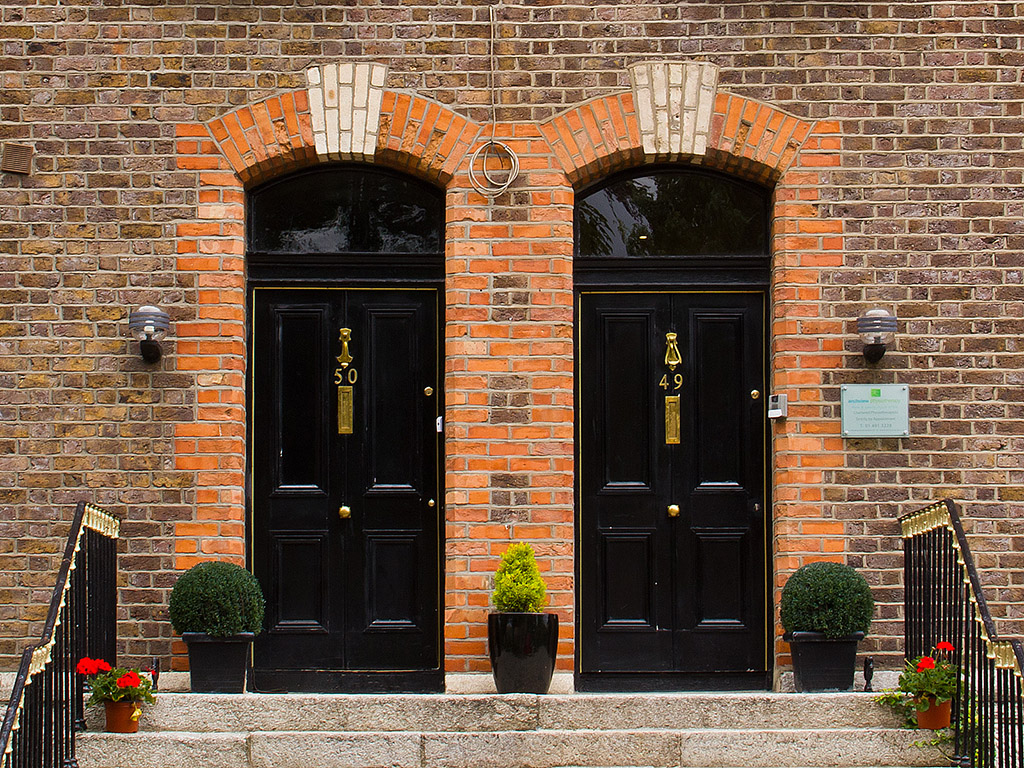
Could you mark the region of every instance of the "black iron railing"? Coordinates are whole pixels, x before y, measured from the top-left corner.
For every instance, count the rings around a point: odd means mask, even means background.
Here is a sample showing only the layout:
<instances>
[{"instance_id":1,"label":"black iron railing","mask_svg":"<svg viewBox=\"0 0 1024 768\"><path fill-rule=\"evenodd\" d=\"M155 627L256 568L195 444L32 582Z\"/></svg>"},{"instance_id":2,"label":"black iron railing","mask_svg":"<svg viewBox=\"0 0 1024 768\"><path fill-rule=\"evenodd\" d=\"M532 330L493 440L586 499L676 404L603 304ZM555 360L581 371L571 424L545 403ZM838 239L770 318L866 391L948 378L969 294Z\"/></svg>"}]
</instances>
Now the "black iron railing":
<instances>
[{"instance_id":1,"label":"black iron railing","mask_svg":"<svg viewBox=\"0 0 1024 768\"><path fill-rule=\"evenodd\" d=\"M0 734L2 768L76 768L75 733L84 727L83 680L75 671L77 661L84 656L104 659L114 665L116 652L116 539L119 533L119 520L91 504L78 503L40 641L24 650Z\"/></svg>"},{"instance_id":2,"label":"black iron railing","mask_svg":"<svg viewBox=\"0 0 1024 768\"><path fill-rule=\"evenodd\" d=\"M905 559L905 647L908 660L927 653L943 639L955 645L954 656L962 675L953 704L954 757L962 768L1021 768L1024 764L1024 694L1022 675L1024 648L1019 640L1000 640L981 590L981 585L955 503L947 500L901 518Z\"/></svg>"}]
</instances>

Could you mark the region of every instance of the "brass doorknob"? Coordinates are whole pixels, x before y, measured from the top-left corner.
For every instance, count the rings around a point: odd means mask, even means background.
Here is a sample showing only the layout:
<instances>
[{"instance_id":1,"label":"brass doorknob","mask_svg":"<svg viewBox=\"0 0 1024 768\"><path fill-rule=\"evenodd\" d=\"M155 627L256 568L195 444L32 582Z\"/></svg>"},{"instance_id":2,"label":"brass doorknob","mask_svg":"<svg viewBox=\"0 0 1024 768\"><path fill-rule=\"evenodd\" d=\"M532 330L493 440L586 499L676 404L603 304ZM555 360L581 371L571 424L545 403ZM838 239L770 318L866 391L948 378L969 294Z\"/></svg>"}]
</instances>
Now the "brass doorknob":
<instances>
[{"instance_id":1,"label":"brass doorknob","mask_svg":"<svg viewBox=\"0 0 1024 768\"><path fill-rule=\"evenodd\" d=\"M349 519L351 516L351 509L348 505L344 505L338 508L338 512L339 518L344 519Z\"/></svg>"},{"instance_id":2,"label":"brass doorknob","mask_svg":"<svg viewBox=\"0 0 1024 768\"><path fill-rule=\"evenodd\" d=\"M677 504L673 504L668 506L667 510L669 517L678 517L680 513L680 508Z\"/></svg>"},{"instance_id":3,"label":"brass doorknob","mask_svg":"<svg viewBox=\"0 0 1024 768\"><path fill-rule=\"evenodd\" d=\"M752 400L757 400L759 399L761 395L760 391L755 389L751 391L750 395Z\"/></svg>"},{"instance_id":4,"label":"brass doorknob","mask_svg":"<svg viewBox=\"0 0 1024 768\"><path fill-rule=\"evenodd\" d=\"M435 507L435 501L434 499L430 499L429 501L428 499L427 505L430 509Z\"/></svg>"}]
</instances>

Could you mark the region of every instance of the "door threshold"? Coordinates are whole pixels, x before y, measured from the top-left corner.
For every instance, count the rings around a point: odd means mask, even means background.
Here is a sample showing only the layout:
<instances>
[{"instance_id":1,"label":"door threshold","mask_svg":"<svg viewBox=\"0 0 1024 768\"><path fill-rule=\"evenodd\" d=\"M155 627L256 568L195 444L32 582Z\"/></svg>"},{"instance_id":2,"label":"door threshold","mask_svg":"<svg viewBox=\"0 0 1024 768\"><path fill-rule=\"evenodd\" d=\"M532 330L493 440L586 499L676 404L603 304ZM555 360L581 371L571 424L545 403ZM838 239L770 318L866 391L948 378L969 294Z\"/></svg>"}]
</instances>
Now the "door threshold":
<instances>
[{"instance_id":1,"label":"door threshold","mask_svg":"<svg viewBox=\"0 0 1024 768\"><path fill-rule=\"evenodd\" d=\"M252 670L247 690L258 693L443 693L444 677L441 670L390 672L392 671L364 672L325 670L264 670Z\"/></svg>"},{"instance_id":2,"label":"door threshold","mask_svg":"<svg viewBox=\"0 0 1024 768\"><path fill-rule=\"evenodd\" d=\"M445 693L455 695L498 695L496 689L493 676L489 671L479 673L448 673L445 677ZM575 692L573 672L554 672L548 695L567 695Z\"/></svg>"},{"instance_id":3,"label":"door threshold","mask_svg":"<svg viewBox=\"0 0 1024 768\"><path fill-rule=\"evenodd\" d=\"M614 672L594 673L578 673L575 678L575 690L581 692L703 692L772 691L771 673L763 671L753 672L713 672L709 673L673 672L627 673Z\"/></svg>"}]
</instances>

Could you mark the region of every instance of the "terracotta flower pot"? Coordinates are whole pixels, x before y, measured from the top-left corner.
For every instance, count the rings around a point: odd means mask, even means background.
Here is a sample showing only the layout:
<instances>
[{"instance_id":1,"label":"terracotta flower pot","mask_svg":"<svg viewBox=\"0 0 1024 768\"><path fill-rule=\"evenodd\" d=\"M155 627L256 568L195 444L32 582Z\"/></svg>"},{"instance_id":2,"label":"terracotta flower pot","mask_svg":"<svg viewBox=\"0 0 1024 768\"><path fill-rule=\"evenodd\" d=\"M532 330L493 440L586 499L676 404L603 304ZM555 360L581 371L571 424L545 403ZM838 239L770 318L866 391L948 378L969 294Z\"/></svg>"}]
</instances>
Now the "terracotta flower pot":
<instances>
[{"instance_id":1,"label":"terracotta flower pot","mask_svg":"<svg viewBox=\"0 0 1024 768\"><path fill-rule=\"evenodd\" d=\"M138 702L126 700L120 701L104 701L107 732L116 733L134 733L138 731L138 722L142 711L141 706Z\"/></svg>"},{"instance_id":2,"label":"terracotta flower pot","mask_svg":"<svg viewBox=\"0 0 1024 768\"><path fill-rule=\"evenodd\" d=\"M952 701L948 700L941 703L937 703L935 697L928 697L929 708L917 711L917 720L919 728L924 729L938 730L949 727L951 723L951 707Z\"/></svg>"}]
</instances>

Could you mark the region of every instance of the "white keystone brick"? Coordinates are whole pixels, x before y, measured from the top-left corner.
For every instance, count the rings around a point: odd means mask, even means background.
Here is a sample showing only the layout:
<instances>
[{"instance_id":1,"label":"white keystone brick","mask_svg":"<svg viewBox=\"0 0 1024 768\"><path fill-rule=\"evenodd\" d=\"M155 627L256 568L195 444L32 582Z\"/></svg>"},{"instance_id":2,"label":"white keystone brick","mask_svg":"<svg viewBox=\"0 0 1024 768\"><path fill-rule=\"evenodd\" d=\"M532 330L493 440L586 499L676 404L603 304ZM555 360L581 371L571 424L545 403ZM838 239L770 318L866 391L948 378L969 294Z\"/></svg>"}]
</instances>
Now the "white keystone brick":
<instances>
[{"instance_id":1,"label":"white keystone brick","mask_svg":"<svg viewBox=\"0 0 1024 768\"><path fill-rule=\"evenodd\" d=\"M718 80L718 66L704 62L649 62L635 65L630 68L642 142L648 160L678 160L693 156L701 156L706 152Z\"/></svg>"},{"instance_id":2,"label":"white keystone brick","mask_svg":"<svg viewBox=\"0 0 1024 768\"><path fill-rule=\"evenodd\" d=\"M388 69L383 64L342 62L310 68L306 72L312 124L317 155L324 159L371 160L375 153L384 86Z\"/></svg>"}]
</instances>

